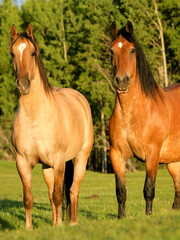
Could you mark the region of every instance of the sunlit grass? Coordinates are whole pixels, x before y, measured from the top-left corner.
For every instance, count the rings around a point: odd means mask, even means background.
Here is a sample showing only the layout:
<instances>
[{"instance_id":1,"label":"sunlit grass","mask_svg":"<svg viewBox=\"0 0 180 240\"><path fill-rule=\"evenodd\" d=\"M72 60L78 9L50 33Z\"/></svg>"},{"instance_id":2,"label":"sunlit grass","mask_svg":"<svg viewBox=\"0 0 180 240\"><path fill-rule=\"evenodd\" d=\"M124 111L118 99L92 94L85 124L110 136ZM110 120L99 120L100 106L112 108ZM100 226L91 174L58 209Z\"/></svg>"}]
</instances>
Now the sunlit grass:
<instances>
[{"instance_id":1,"label":"sunlit grass","mask_svg":"<svg viewBox=\"0 0 180 240\"><path fill-rule=\"evenodd\" d=\"M0 161L0 239L36 239L40 240L53 239L112 239L134 239L164 239L162 240L180 239L180 211L171 211L174 195L174 189L172 180L166 169L159 170L156 185L156 195L153 207L153 216L145 216L145 202L143 196L143 188L145 176L145 172L127 173L127 191L126 214L126 218L119 221L117 218L117 205L115 193L115 183L113 174L104 174L91 172L87 171L81 186L79 201L78 217L79 221L78 225L74 227L68 226L65 220L62 227L52 227L52 214L47 192L47 188L42 176L41 167L39 164L33 171L33 185L34 205L32 213L33 225L34 229L30 232L25 231L25 213L22 201L22 185L16 169L15 162L10 162Z\"/></svg>"}]
</instances>

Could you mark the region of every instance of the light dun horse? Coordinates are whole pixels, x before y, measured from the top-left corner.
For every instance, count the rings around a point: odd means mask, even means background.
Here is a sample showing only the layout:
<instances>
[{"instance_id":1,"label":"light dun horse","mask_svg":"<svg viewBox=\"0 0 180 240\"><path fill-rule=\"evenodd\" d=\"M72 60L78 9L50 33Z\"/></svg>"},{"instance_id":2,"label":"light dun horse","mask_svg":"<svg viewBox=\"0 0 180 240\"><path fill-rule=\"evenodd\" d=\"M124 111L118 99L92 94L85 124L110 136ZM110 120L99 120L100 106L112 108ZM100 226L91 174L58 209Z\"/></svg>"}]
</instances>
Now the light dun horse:
<instances>
[{"instance_id":1,"label":"light dun horse","mask_svg":"<svg viewBox=\"0 0 180 240\"><path fill-rule=\"evenodd\" d=\"M86 99L78 92L72 89L62 89L50 86L46 74L40 55L38 46L33 34L33 30L30 24L26 32L19 35L14 25L11 28L12 41L10 46L10 50L13 60L16 77L16 86L20 93L19 105L14 120L12 132L12 143L16 156L17 168L23 184L24 204L26 212L26 229L30 229L32 225L31 214L33 203L31 176L31 172L34 166L40 161L43 165L43 175L49 189L49 197L52 204L54 224L59 225L62 223L61 214L61 210L63 198L63 186L65 167L67 161L72 159L74 167L74 176L67 172L66 177L67 180L72 179L72 185L68 183L70 197L67 196L67 212L69 216L70 225L77 223L77 206L80 184L84 176L87 162L93 143L93 129L91 113L89 105Z\"/></svg>"},{"instance_id":2,"label":"light dun horse","mask_svg":"<svg viewBox=\"0 0 180 240\"><path fill-rule=\"evenodd\" d=\"M137 41L133 34L133 25L128 21L127 26L118 31L115 21L111 27L111 32L114 38L111 46L112 56L112 63L115 77L114 82L117 92L115 103L115 107L111 117L109 133L110 137L110 156L115 175L116 183L116 193L118 204L118 218L125 216L125 208L126 194L125 181L126 162L130 157L134 156L146 162L146 178L144 186L144 196L146 203L146 214L152 214L152 205L155 194L155 182L159 163L166 163L169 171L173 179L175 188L175 196L173 206L174 209L180 209L180 161L180 133L180 85L176 84L163 89L155 82L153 76L141 47Z\"/></svg>"}]
</instances>

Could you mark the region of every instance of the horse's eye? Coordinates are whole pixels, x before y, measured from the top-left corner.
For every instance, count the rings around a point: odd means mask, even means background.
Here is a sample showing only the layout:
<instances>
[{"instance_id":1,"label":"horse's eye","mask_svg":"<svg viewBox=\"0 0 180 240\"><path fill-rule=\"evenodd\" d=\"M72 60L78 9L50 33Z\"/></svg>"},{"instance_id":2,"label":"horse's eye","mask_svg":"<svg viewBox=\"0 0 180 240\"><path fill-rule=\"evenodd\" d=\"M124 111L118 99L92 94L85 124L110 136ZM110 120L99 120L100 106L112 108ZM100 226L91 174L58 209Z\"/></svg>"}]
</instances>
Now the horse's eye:
<instances>
[{"instance_id":1,"label":"horse's eye","mask_svg":"<svg viewBox=\"0 0 180 240\"><path fill-rule=\"evenodd\" d=\"M14 57L14 55L11 51L11 55L13 59Z\"/></svg>"},{"instance_id":2,"label":"horse's eye","mask_svg":"<svg viewBox=\"0 0 180 240\"><path fill-rule=\"evenodd\" d=\"M135 53L135 48L132 48L131 50L131 54Z\"/></svg>"},{"instance_id":3,"label":"horse's eye","mask_svg":"<svg viewBox=\"0 0 180 240\"><path fill-rule=\"evenodd\" d=\"M113 52L114 53L112 48L111 47L110 52L113 56Z\"/></svg>"},{"instance_id":4,"label":"horse's eye","mask_svg":"<svg viewBox=\"0 0 180 240\"><path fill-rule=\"evenodd\" d=\"M34 52L33 51L32 56L35 56L36 54L36 52Z\"/></svg>"}]
</instances>

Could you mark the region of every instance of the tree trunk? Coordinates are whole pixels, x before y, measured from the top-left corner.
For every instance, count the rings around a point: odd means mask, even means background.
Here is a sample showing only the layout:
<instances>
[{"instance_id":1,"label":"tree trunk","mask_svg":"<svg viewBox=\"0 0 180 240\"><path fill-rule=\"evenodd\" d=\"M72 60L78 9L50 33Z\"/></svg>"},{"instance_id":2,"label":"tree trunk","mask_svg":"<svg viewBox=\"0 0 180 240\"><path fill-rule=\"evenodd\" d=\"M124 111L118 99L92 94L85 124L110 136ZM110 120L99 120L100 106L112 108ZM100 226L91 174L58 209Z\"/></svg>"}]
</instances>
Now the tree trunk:
<instances>
[{"instance_id":1,"label":"tree trunk","mask_svg":"<svg viewBox=\"0 0 180 240\"><path fill-rule=\"evenodd\" d=\"M61 23L62 37L63 42L64 54L64 59L66 63L67 61L67 54L66 43L65 34L64 23L63 8L63 0L61 0L61 5L60 3L61 9Z\"/></svg>"},{"instance_id":2,"label":"tree trunk","mask_svg":"<svg viewBox=\"0 0 180 240\"><path fill-rule=\"evenodd\" d=\"M161 43L161 47L163 62L163 69L164 81L165 87L168 86L168 82L167 67L166 59L165 46L164 42L163 29L161 21L158 14L158 10L156 0L154 0L155 12L157 18L158 24L158 28L160 35Z\"/></svg>"}]
</instances>

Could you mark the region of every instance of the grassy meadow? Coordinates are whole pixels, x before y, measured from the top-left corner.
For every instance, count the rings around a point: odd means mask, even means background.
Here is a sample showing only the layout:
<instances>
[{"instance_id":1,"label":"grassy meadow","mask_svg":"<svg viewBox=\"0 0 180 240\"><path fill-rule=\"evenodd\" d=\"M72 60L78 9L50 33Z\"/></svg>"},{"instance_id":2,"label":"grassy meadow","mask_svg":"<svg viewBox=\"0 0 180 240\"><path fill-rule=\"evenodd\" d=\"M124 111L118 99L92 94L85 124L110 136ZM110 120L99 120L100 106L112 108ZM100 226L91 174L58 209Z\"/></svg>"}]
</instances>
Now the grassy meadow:
<instances>
[{"instance_id":1,"label":"grassy meadow","mask_svg":"<svg viewBox=\"0 0 180 240\"><path fill-rule=\"evenodd\" d=\"M180 239L180 211L175 211L171 210L174 194L173 182L166 169L160 169L158 173L156 185L156 195L153 208L153 213L150 217L145 215L145 202L143 196L143 188L145 176L145 171L131 173L127 173L127 186L126 219L120 220L117 219L117 205L115 193L115 183L113 174L104 174L87 171L81 186L79 201L79 206L78 215L79 223L75 226L71 227L67 225L65 219L62 227L52 227L52 214L47 192L47 188L43 179L40 165L36 166L33 172L33 185L34 205L32 213L33 225L34 229L30 231L25 231L25 213L22 201L22 185L16 169L15 162L0 161L0 240L15 239L39 240L72 239L76 240L87 239L93 240L108 239L134 240L141 239L150 240L148 239L156 240L154 239L173 240ZM98 195L94 198L90 197L93 195Z\"/></svg>"}]
</instances>

